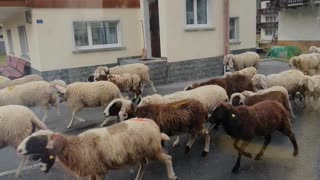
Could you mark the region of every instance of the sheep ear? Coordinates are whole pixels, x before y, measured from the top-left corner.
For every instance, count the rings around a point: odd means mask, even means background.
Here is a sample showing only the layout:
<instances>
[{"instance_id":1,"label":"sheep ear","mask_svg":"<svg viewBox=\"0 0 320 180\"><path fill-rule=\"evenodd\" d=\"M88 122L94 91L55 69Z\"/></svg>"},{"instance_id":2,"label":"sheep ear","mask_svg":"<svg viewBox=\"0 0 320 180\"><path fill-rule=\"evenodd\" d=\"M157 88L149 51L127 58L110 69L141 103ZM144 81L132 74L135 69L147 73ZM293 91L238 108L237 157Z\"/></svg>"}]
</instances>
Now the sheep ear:
<instances>
[{"instance_id":1,"label":"sheep ear","mask_svg":"<svg viewBox=\"0 0 320 180\"><path fill-rule=\"evenodd\" d=\"M261 77L260 80L261 87L264 89L267 89L268 88L266 80L266 77Z\"/></svg>"},{"instance_id":2,"label":"sheep ear","mask_svg":"<svg viewBox=\"0 0 320 180\"><path fill-rule=\"evenodd\" d=\"M311 92L313 92L315 87L314 84L314 82L310 79L309 79L307 84L308 88Z\"/></svg>"},{"instance_id":3,"label":"sheep ear","mask_svg":"<svg viewBox=\"0 0 320 180\"><path fill-rule=\"evenodd\" d=\"M67 90L65 89L67 88L57 85L55 85L56 88L60 93L65 94Z\"/></svg>"},{"instance_id":4,"label":"sheep ear","mask_svg":"<svg viewBox=\"0 0 320 180\"><path fill-rule=\"evenodd\" d=\"M94 82L95 78L95 76L93 74L89 76L87 80L89 82Z\"/></svg>"},{"instance_id":5,"label":"sheep ear","mask_svg":"<svg viewBox=\"0 0 320 180\"><path fill-rule=\"evenodd\" d=\"M233 68L234 64L233 57L230 57L229 62L229 67L232 68Z\"/></svg>"}]
</instances>

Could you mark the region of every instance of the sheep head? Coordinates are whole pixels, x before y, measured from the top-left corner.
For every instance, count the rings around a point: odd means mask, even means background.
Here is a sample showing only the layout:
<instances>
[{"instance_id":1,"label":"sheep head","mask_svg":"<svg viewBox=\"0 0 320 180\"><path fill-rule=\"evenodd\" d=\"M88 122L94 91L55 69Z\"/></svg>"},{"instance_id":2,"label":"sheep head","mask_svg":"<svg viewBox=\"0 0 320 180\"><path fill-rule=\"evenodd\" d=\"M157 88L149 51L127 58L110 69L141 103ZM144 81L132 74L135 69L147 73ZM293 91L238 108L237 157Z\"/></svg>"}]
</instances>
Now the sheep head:
<instances>
[{"instance_id":1,"label":"sheep head","mask_svg":"<svg viewBox=\"0 0 320 180\"><path fill-rule=\"evenodd\" d=\"M293 56L295 57L290 58L289 63L289 67L293 67L298 68L298 61L300 61L300 58L297 56Z\"/></svg>"},{"instance_id":2,"label":"sheep head","mask_svg":"<svg viewBox=\"0 0 320 180\"><path fill-rule=\"evenodd\" d=\"M254 86L255 87L259 89L259 88L266 89L268 88L267 83L267 79L265 75L259 74L257 74L252 77L252 82Z\"/></svg>"},{"instance_id":3,"label":"sheep head","mask_svg":"<svg viewBox=\"0 0 320 180\"><path fill-rule=\"evenodd\" d=\"M199 83L192 83L192 84L184 88L184 91L186 91L194 89L200 86Z\"/></svg>"},{"instance_id":4,"label":"sheep head","mask_svg":"<svg viewBox=\"0 0 320 180\"><path fill-rule=\"evenodd\" d=\"M230 68L233 68L234 64L234 55L233 54L229 54L225 56L223 62L224 65L229 65Z\"/></svg>"},{"instance_id":5,"label":"sheep head","mask_svg":"<svg viewBox=\"0 0 320 180\"><path fill-rule=\"evenodd\" d=\"M217 107L210 112L209 122L214 123L216 123L221 124L219 123L225 124L229 124L228 121L232 121L232 120L236 118L236 115L232 113L232 109L233 109L232 105L228 103L220 103ZM229 122L231 123L233 122Z\"/></svg>"},{"instance_id":6,"label":"sheep head","mask_svg":"<svg viewBox=\"0 0 320 180\"><path fill-rule=\"evenodd\" d=\"M309 51L311 53L317 53L318 48L314 46L310 46Z\"/></svg>"},{"instance_id":7,"label":"sheep head","mask_svg":"<svg viewBox=\"0 0 320 180\"><path fill-rule=\"evenodd\" d=\"M56 159L56 155L61 152L64 142L64 138L62 135L56 134L49 130L41 130L34 133L22 141L20 145L19 145L17 149L17 153L22 156L32 155L36 155L40 157L41 160L40 167L41 170L46 173L50 171L50 170L54 164Z\"/></svg>"},{"instance_id":8,"label":"sheep head","mask_svg":"<svg viewBox=\"0 0 320 180\"><path fill-rule=\"evenodd\" d=\"M230 102L233 106L245 105L245 96L241 93L235 93L231 95Z\"/></svg>"},{"instance_id":9,"label":"sheep head","mask_svg":"<svg viewBox=\"0 0 320 180\"><path fill-rule=\"evenodd\" d=\"M60 103L62 103L62 102L67 100L66 97L67 90L66 87L59 85L60 84L55 84L54 86L56 90L59 95L60 99Z\"/></svg>"},{"instance_id":10,"label":"sheep head","mask_svg":"<svg viewBox=\"0 0 320 180\"><path fill-rule=\"evenodd\" d=\"M129 109L130 108L132 104L130 100L125 99L121 98L117 98L110 102L104 111L105 118L106 117L113 116L117 116L121 119L119 120L122 121L128 118L128 114L126 113L127 109Z\"/></svg>"}]
</instances>

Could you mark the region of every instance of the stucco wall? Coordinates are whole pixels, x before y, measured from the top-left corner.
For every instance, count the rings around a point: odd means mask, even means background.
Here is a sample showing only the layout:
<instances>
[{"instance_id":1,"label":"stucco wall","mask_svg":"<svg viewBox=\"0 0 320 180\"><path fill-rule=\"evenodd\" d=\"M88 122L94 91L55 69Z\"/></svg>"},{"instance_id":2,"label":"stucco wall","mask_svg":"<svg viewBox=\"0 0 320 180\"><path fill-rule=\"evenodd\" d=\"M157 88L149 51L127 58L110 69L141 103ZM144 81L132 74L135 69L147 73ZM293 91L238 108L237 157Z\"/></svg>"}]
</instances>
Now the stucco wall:
<instances>
[{"instance_id":1,"label":"stucco wall","mask_svg":"<svg viewBox=\"0 0 320 180\"><path fill-rule=\"evenodd\" d=\"M169 62L174 62L184 60L196 59L210 57L215 57L223 55L223 0L210 0L211 16L212 29L195 31L186 31L186 24L185 0L162 0L159 1L160 21L161 43L161 50L162 56L167 57ZM230 0L230 17L239 17L240 21L240 44L231 45L230 49L232 50L252 48L256 46L256 4L256 0L242 0L241 2L238 0Z\"/></svg>"},{"instance_id":2,"label":"stucco wall","mask_svg":"<svg viewBox=\"0 0 320 180\"><path fill-rule=\"evenodd\" d=\"M34 68L38 69L42 68L40 66L40 59L38 47L37 36L37 32L35 28L34 30L34 23L30 24L26 23L25 15L24 10L21 10L21 11L9 18L3 24L3 33L5 41L6 50L8 53L9 49L7 31L9 28L11 31L12 39L13 43L14 55L18 57L21 57L21 50L19 37L18 30L18 26L26 25L25 26L26 30L28 47L29 51L30 60L29 60Z\"/></svg>"},{"instance_id":3,"label":"stucco wall","mask_svg":"<svg viewBox=\"0 0 320 180\"><path fill-rule=\"evenodd\" d=\"M320 26L320 7L298 7L300 8L293 9L281 10L279 14L279 40L284 40L288 41L292 40L297 41L316 41L320 40L320 32L319 34Z\"/></svg>"},{"instance_id":4,"label":"stucco wall","mask_svg":"<svg viewBox=\"0 0 320 180\"><path fill-rule=\"evenodd\" d=\"M41 61L41 71L80 67L102 64L107 64L116 63L119 57L135 56L141 54L142 46L142 30L140 20L140 13L139 9L33 9L33 18L35 22L38 19L43 20L43 24L35 24L35 29L38 33L39 45L39 50ZM125 49L97 52L90 52L74 54L73 34L72 21L78 21L107 20L109 19L119 19L121 28L120 28L122 40L122 45Z\"/></svg>"},{"instance_id":5,"label":"stucco wall","mask_svg":"<svg viewBox=\"0 0 320 180\"><path fill-rule=\"evenodd\" d=\"M239 17L239 28L240 26L239 34L240 34L239 38L240 44L238 44L230 45L230 50L235 50L244 49L255 48L256 46L256 0L230 0L230 17Z\"/></svg>"}]
</instances>

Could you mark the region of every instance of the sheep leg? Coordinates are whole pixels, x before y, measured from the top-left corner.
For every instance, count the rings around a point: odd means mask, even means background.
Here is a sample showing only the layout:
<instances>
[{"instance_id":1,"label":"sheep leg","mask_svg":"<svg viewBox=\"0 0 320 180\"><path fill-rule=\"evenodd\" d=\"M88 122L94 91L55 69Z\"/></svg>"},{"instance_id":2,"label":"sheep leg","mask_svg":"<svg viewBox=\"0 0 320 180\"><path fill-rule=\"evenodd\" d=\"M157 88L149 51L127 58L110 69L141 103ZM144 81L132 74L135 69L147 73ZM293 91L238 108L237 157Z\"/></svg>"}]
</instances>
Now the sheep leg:
<instances>
[{"instance_id":1,"label":"sheep leg","mask_svg":"<svg viewBox=\"0 0 320 180\"><path fill-rule=\"evenodd\" d=\"M178 178L175 175L172 165L172 157L162 152L158 155L158 160L162 161L165 165L167 170L167 173L169 180L175 180Z\"/></svg>"},{"instance_id":2,"label":"sheep leg","mask_svg":"<svg viewBox=\"0 0 320 180\"><path fill-rule=\"evenodd\" d=\"M284 134L288 136L293 145L294 149L294 151L293 156L297 156L299 152L299 149L297 144L296 139L294 134L290 128L283 128L285 129L281 132Z\"/></svg>"},{"instance_id":3,"label":"sheep leg","mask_svg":"<svg viewBox=\"0 0 320 180\"><path fill-rule=\"evenodd\" d=\"M23 170L23 169L25 166L27 162L27 157L22 157L21 161L15 175L16 178L18 178Z\"/></svg>"},{"instance_id":4,"label":"sheep leg","mask_svg":"<svg viewBox=\"0 0 320 180\"><path fill-rule=\"evenodd\" d=\"M56 109L57 116L59 116L60 118L61 114L60 108L59 103L59 102L57 101L54 105L54 106Z\"/></svg>"},{"instance_id":5,"label":"sheep leg","mask_svg":"<svg viewBox=\"0 0 320 180\"><path fill-rule=\"evenodd\" d=\"M148 82L151 86L154 92L157 93L158 92L155 87L153 81L149 80L148 81Z\"/></svg>"},{"instance_id":6,"label":"sheep leg","mask_svg":"<svg viewBox=\"0 0 320 180\"><path fill-rule=\"evenodd\" d=\"M191 135L191 136L187 144L185 149L185 153L188 153L190 150L193 144L194 143L197 136L198 135Z\"/></svg>"},{"instance_id":7,"label":"sheep leg","mask_svg":"<svg viewBox=\"0 0 320 180\"><path fill-rule=\"evenodd\" d=\"M260 160L262 155L263 155L265 151L271 140L271 135L267 135L266 137L265 135L265 140L263 145L259 153L256 155L255 160Z\"/></svg>"},{"instance_id":8,"label":"sheep leg","mask_svg":"<svg viewBox=\"0 0 320 180\"><path fill-rule=\"evenodd\" d=\"M180 136L177 136L177 137L173 144L173 147L177 146L180 142Z\"/></svg>"},{"instance_id":9,"label":"sheep leg","mask_svg":"<svg viewBox=\"0 0 320 180\"><path fill-rule=\"evenodd\" d=\"M44 114L44 115L42 119L43 122L45 122L48 117L48 114L50 107L47 103L45 106L44 104L42 110Z\"/></svg>"},{"instance_id":10,"label":"sheep leg","mask_svg":"<svg viewBox=\"0 0 320 180\"><path fill-rule=\"evenodd\" d=\"M202 153L203 158L205 156L206 156L210 149L210 137L209 133L207 129L203 128L202 133L203 137L204 135L205 141L205 147L203 152Z\"/></svg>"},{"instance_id":11,"label":"sheep leg","mask_svg":"<svg viewBox=\"0 0 320 180\"><path fill-rule=\"evenodd\" d=\"M237 149L239 153L240 152L243 156L249 157L247 158L252 158L252 155L250 153L246 152L245 153L245 149L249 144L249 142L247 141L243 141L240 147L236 147L239 149Z\"/></svg>"},{"instance_id":12,"label":"sheep leg","mask_svg":"<svg viewBox=\"0 0 320 180\"><path fill-rule=\"evenodd\" d=\"M91 176L90 175L89 180L104 180L105 175L93 175L95 176Z\"/></svg>"},{"instance_id":13,"label":"sheep leg","mask_svg":"<svg viewBox=\"0 0 320 180\"><path fill-rule=\"evenodd\" d=\"M145 167L144 161L143 163L142 161L139 165L139 170L137 175L135 179L136 180L142 180L143 175Z\"/></svg>"},{"instance_id":14,"label":"sheep leg","mask_svg":"<svg viewBox=\"0 0 320 180\"><path fill-rule=\"evenodd\" d=\"M76 114L78 113L79 109L77 108L75 109L74 109L72 113L72 117L70 122L67 127L67 129L70 129L74 122L75 117L76 119Z\"/></svg>"},{"instance_id":15,"label":"sheep leg","mask_svg":"<svg viewBox=\"0 0 320 180\"><path fill-rule=\"evenodd\" d=\"M238 172L240 165L241 158L241 154L242 153L238 152L238 157L236 162L232 170L232 173L238 173Z\"/></svg>"},{"instance_id":16,"label":"sheep leg","mask_svg":"<svg viewBox=\"0 0 320 180\"><path fill-rule=\"evenodd\" d=\"M104 127L105 126L109 123L110 119L110 117L107 117L100 126L100 127Z\"/></svg>"}]
</instances>

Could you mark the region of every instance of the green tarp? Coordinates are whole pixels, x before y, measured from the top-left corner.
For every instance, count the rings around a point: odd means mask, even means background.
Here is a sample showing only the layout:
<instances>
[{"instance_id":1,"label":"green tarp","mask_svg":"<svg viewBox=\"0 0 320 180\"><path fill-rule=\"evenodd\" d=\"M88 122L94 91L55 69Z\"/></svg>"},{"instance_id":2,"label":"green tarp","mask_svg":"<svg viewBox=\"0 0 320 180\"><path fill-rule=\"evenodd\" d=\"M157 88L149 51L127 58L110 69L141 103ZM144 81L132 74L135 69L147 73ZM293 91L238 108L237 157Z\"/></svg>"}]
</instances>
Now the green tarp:
<instances>
[{"instance_id":1,"label":"green tarp","mask_svg":"<svg viewBox=\"0 0 320 180\"><path fill-rule=\"evenodd\" d=\"M297 56L301 54L301 50L297 47L293 46L275 46L273 47L272 47L268 53L268 56L271 57L280 58L289 59L294 56Z\"/></svg>"}]
</instances>

